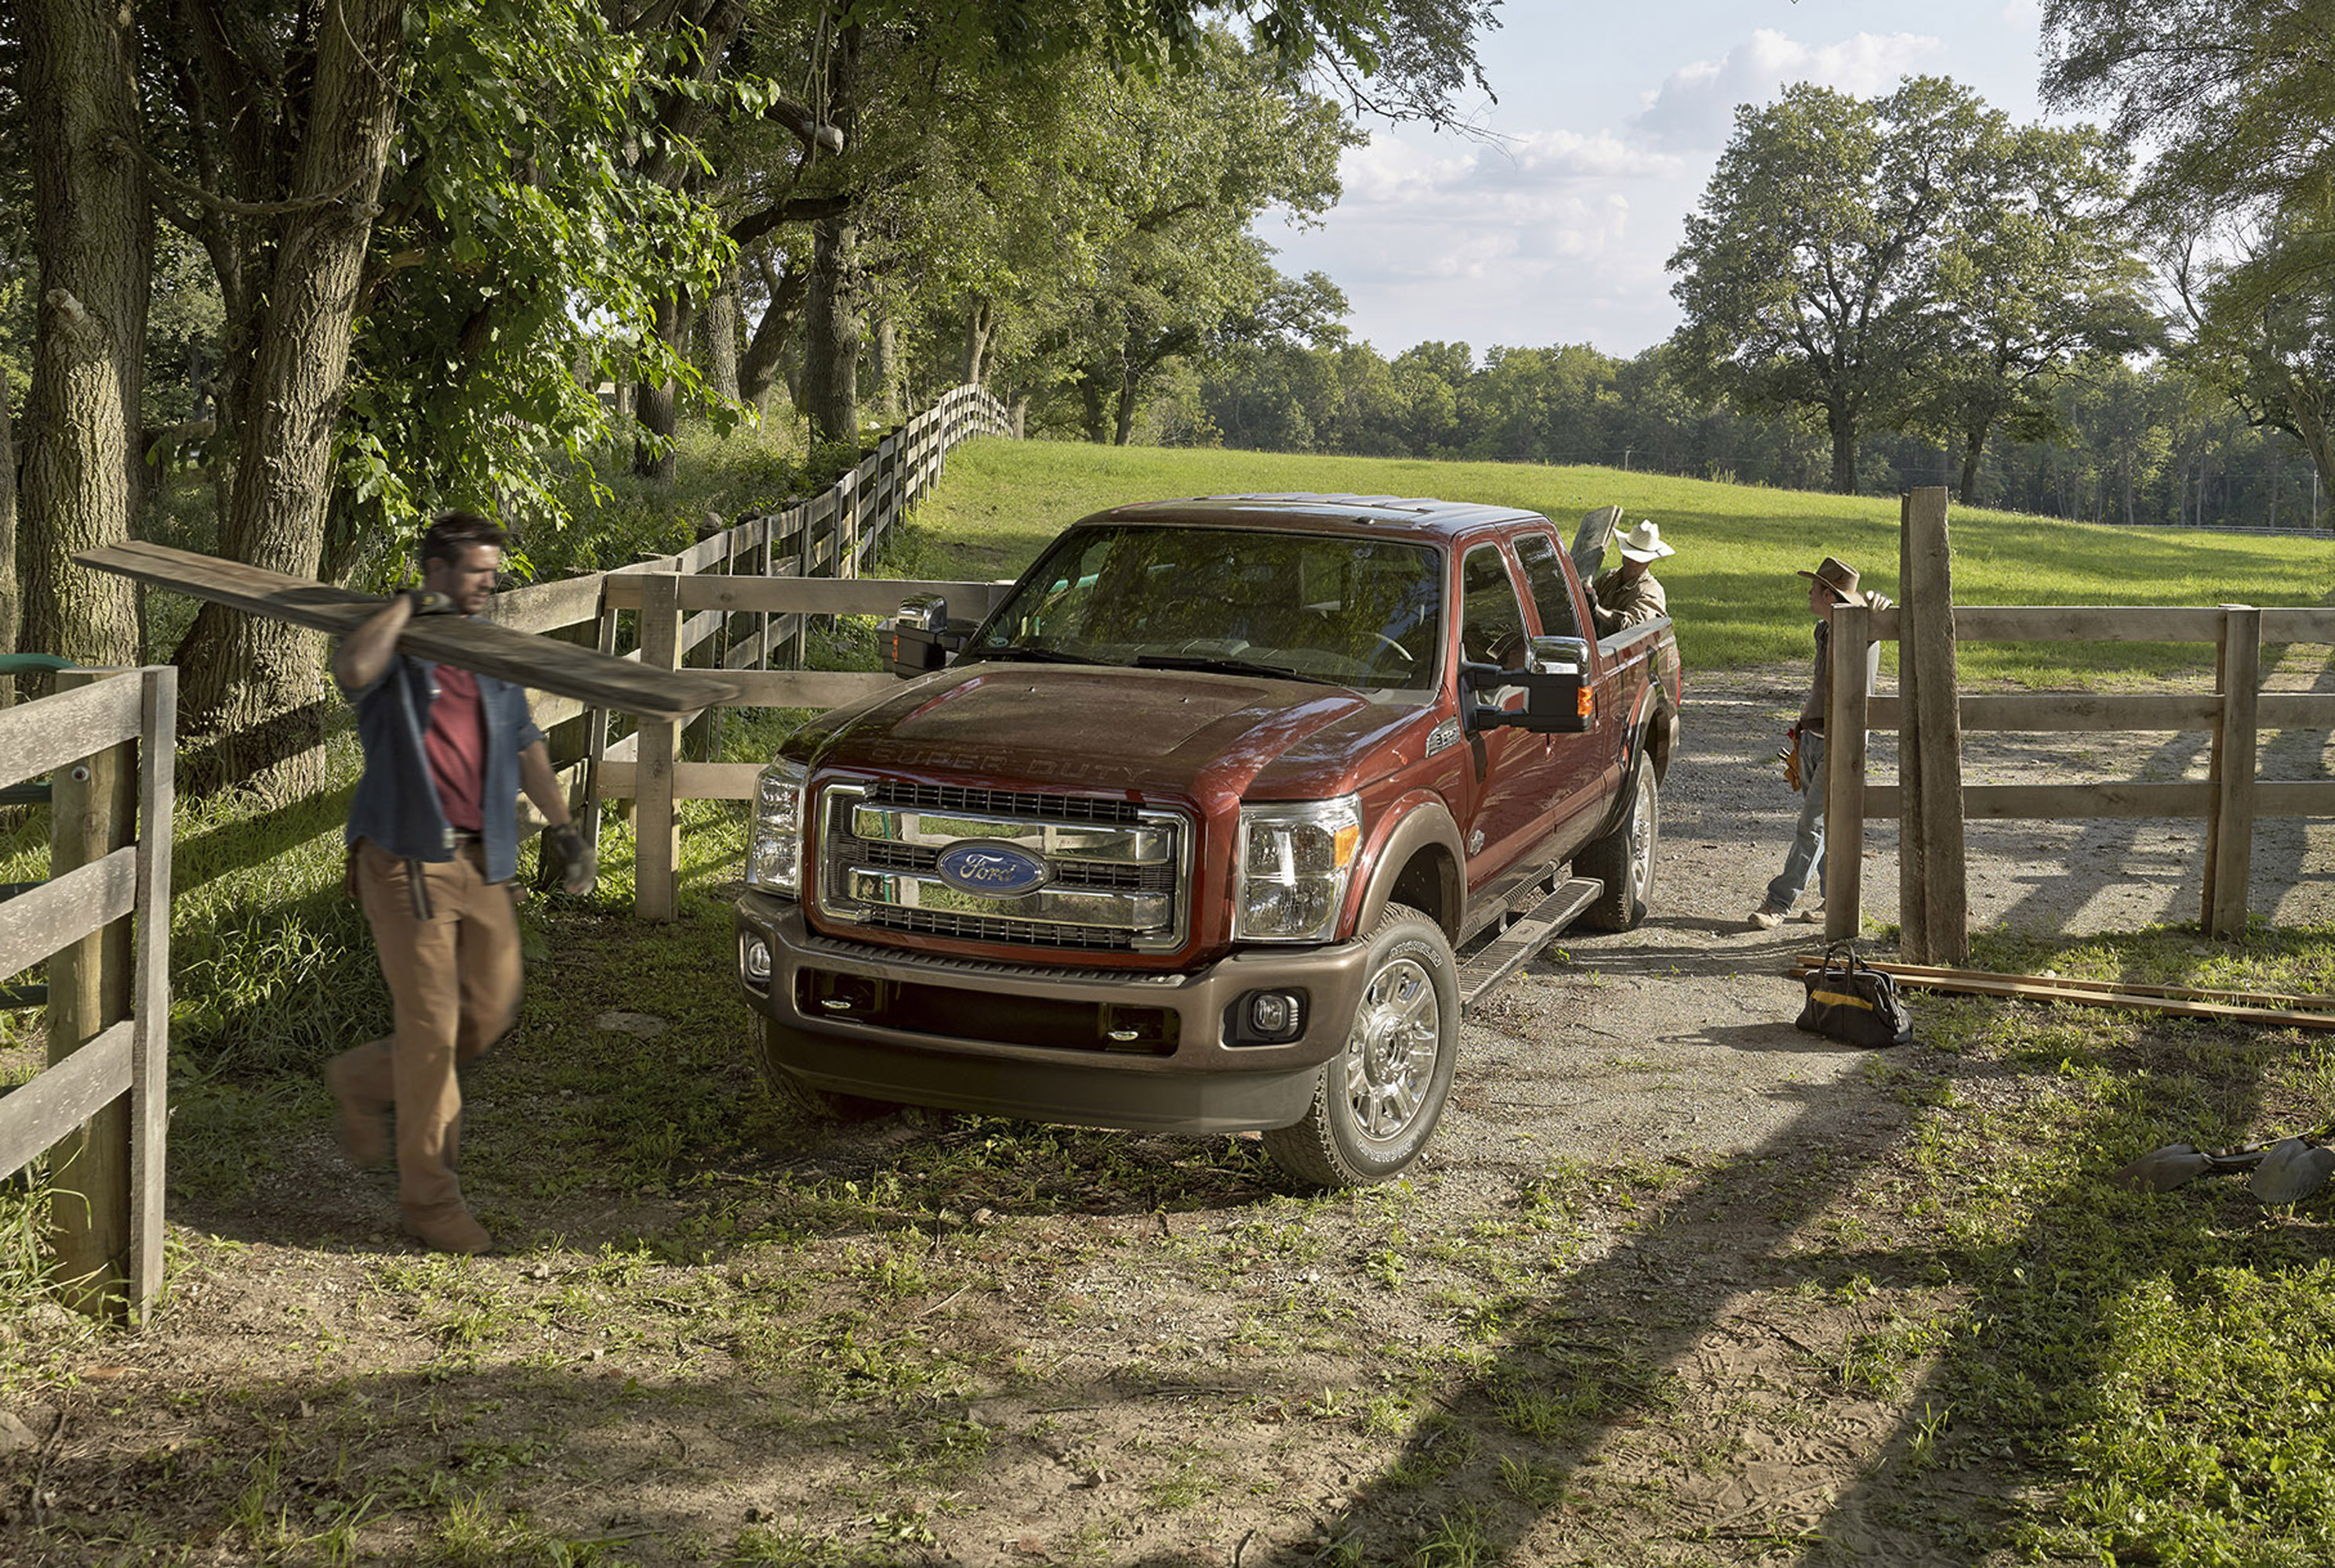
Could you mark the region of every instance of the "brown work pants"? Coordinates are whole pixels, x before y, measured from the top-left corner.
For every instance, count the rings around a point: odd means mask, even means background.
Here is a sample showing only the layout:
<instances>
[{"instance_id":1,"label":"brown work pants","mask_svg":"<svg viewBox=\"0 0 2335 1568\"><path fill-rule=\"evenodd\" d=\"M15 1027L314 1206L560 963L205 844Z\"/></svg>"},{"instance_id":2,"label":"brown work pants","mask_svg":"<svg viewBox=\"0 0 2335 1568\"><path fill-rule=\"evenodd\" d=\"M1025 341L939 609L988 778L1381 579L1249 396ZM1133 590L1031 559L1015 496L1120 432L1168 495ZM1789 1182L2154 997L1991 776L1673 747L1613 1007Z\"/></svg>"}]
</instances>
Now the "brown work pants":
<instances>
[{"instance_id":1,"label":"brown work pants","mask_svg":"<svg viewBox=\"0 0 2335 1568\"><path fill-rule=\"evenodd\" d=\"M395 1139L402 1214L408 1224L431 1224L467 1212L454 1168L461 1102L456 1069L484 1053L514 1022L521 987L521 959L511 885L486 882L481 845L466 843L451 862L405 862L365 838L358 843L358 887L392 1002L395 1033L345 1052L347 1083L378 1111L396 1109ZM409 865L423 877L429 918L419 915Z\"/></svg>"}]
</instances>

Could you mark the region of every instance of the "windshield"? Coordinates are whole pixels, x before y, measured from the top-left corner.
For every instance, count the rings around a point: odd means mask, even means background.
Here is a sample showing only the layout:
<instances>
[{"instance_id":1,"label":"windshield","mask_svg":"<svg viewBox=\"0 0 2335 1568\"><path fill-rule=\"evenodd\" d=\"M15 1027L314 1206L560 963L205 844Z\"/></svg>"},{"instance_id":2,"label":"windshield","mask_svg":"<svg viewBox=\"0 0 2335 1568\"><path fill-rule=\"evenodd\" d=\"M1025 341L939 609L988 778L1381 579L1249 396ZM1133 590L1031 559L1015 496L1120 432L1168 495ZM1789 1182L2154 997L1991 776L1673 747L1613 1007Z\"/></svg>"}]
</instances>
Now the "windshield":
<instances>
[{"instance_id":1,"label":"windshield","mask_svg":"<svg viewBox=\"0 0 2335 1568\"><path fill-rule=\"evenodd\" d=\"M1031 576L989 617L966 656L972 659L1027 659L1272 674L1364 688L1426 691L1435 687L1441 634L1440 556L1430 547L1345 536L1166 527L1111 526L1073 529L1056 541Z\"/></svg>"}]
</instances>

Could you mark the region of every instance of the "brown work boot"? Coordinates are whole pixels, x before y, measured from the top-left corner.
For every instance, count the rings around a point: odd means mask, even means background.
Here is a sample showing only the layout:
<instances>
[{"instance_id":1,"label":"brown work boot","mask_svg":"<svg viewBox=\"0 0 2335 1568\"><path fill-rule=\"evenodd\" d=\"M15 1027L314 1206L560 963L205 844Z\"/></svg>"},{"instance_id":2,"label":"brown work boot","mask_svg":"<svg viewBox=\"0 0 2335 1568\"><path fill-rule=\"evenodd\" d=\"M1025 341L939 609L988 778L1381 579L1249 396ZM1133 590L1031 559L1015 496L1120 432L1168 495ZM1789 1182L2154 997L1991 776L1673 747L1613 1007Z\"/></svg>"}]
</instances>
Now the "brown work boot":
<instances>
[{"instance_id":1,"label":"brown work boot","mask_svg":"<svg viewBox=\"0 0 2335 1568\"><path fill-rule=\"evenodd\" d=\"M478 1254L490 1251L494 1243L489 1232L465 1210L457 1210L451 1214L428 1220L408 1215L402 1219L402 1225L406 1234L435 1251L461 1254Z\"/></svg>"},{"instance_id":2,"label":"brown work boot","mask_svg":"<svg viewBox=\"0 0 2335 1568\"><path fill-rule=\"evenodd\" d=\"M360 1169L373 1169L386 1162L390 1148L387 1117L390 1103L373 1089L374 1065L368 1056L378 1049L368 1045L335 1057L326 1062L323 1075L338 1105L334 1131L339 1148L351 1165Z\"/></svg>"}]
</instances>

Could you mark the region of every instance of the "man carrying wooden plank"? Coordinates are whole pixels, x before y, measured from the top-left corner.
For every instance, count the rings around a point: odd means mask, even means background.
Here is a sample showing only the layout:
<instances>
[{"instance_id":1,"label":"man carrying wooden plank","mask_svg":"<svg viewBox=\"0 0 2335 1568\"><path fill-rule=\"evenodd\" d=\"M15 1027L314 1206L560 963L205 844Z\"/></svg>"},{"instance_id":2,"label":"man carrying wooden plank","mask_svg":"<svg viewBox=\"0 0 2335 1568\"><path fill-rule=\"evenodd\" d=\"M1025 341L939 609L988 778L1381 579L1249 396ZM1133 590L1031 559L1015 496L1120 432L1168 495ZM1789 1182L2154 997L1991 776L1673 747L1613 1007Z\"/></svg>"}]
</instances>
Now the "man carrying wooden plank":
<instances>
[{"instance_id":1,"label":"man carrying wooden plank","mask_svg":"<svg viewBox=\"0 0 2335 1568\"><path fill-rule=\"evenodd\" d=\"M1818 903L1801 917L1812 921L1819 917L1825 855L1826 748L1830 685L1829 616L1836 605L1863 602L1878 610L1893 603L1884 595L1859 588L1857 569L1827 555L1816 569L1796 573L1807 580L1809 610L1816 618L1812 684L1797 723L1790 727L1788 779L1802 797L1795 835L1781 872L1769 884L1749 922L1757 930L1777 927L1813 881L1819 891ZM1863 650L1868 662L1868 686L1878 668L1878 644Z\"/></svg>"},{"instance_id":2,"label":"man carrying wooden plank","mask_svg":"<svg viewBox=\"0 0 2335 1568\"><path fill-rule=\"evenodd\" d=\"M378 1166L389 1154L388 1114L393 1108L402 1228L432 1249L466 1254L488 1251L492 1238L467 1209L457 1176L461 1098L456 1069L482 1054L514 1021L521 987L521 958L513 904L520 789L551 824L567 892L587 892L595 880L594 857L576 831L520 685L398 651L398 640L416 615L478 615L490 602L507 536L490 522L467 512L447 512L433 522L421 542L422 587L395 597L346 634L334 654L334 679L355 706L364 762L347 827L352 884L371 925L393 1003L394 1033L334 1057L325 1073L339 1104L338 1137L344 1155L360 1168Z\"/></svg>"}]
</instances>

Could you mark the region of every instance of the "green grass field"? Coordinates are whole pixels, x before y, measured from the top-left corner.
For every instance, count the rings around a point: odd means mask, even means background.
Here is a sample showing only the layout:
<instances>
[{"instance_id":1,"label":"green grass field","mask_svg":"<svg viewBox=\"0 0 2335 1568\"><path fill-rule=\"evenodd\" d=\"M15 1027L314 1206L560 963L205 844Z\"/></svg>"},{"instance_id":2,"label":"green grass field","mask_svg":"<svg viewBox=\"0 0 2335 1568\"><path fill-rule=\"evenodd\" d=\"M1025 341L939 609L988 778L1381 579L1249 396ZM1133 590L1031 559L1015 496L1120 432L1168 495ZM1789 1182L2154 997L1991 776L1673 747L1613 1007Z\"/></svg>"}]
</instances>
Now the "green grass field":
<instances>
[{"instance_id":1,"label":"green grass field","mask_svg":"<svg viewBox=\"0 0 2335 1568\"><path fill-rule=\"evenodd\" d=\"M1798 661L1809 646L1805 587L1792 574L1830 553L1859 567L1867 586L1898 596L1897 501L1753 488L1594 468L1336 458L1218 450L1102 448L1081 444L981 440L952 453L945 483L917 511L918 569L940 576L1014 576L1062 527L1090 511L1130 501L1220 493L1301 490L1415 496L1520 506L1552 516L1568 537L1584 512L1619 503L1628 519L1652 517L1679 553L1659 566L1689 672ZM1949 518L1958 604L2320 605L2335 578L2335 547L2322 540L2096 525L1960 508ZM2212 651L2198 644L1972 645L1962 656L1968 680L2036 687L2095 686L2212 668Z\"/></svg>"}]
</instances>

